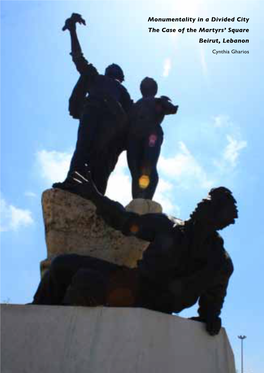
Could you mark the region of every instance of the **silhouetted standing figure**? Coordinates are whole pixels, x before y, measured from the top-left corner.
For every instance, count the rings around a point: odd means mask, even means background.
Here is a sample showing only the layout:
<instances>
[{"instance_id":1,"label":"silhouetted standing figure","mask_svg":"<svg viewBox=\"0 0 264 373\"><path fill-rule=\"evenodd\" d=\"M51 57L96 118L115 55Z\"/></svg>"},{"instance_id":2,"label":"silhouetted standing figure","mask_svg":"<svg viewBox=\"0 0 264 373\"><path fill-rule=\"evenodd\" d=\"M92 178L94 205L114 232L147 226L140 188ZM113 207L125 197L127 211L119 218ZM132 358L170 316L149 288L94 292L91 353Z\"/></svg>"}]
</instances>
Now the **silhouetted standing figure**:
<instances>
[{"instance_id":1,"label":"silhouetted standing figure","mask_svg":"<svg viewBox=\"0 0 264 373\"><path fill-rule=\"evenodd\" d=\"M169 217L164 214L153 214L139 215L135 213L126 211L122 205L103 196L98 192L89 175L87 180L75 172L71 191L93 202L97 208L97 211L109 225L128 236L134 236L150 242L136 268L132 269L87 256L80 256L75 254L58 256L52 263L49 270L44 276L34 297L34 304L57 304L91 306L101 305L116 306L142 307L167 313L179 312L193 305L199 300L198 317L193 319L205 322L207 331L212 335L218 334L221 327L221 318L219 317L226 293L229 279L233 271L233 264L228 254L223 247L223 240L217 231L224 228L233 223L237 217L236 201L229 190L223 187L212 189L207 198L201 201L188 220L184 222L178 219Z\"/></svg>"},{"instance_id":2,"label":"silhouetted standing figure","mask_svg":"<svg viewBox=\"0 0 264 373\"><path fill-rule=\"evenodd\" d=\"M76 23L85 24L85 22L80 15L74 13L70 18L66 20L63 30L69 30L71 38L71 55L78 71L81 75L73 91L69 101L69 107L70 115L80 120L76 148L72 158L67 178L63 183L55 183L52 187L64 189L68 189L69 183L69 176L73 171L84 172L85 164L88 164L94 181L99 191L103 194L105 194L108 179L111 173L114 169L120 154L125 149L125 141L127 129L127 113L132 103L130 96L125 87L121 84L124 80L124 75L122 70L118 65L114 64L107 67L105 71L105 75L100 75L94 66L84 58L76 32Z\"/></svg>"},{"instance_id":3,"label":"silhouetted standing figure","mask_svg":"<svg viewBox=\"0 0 264 373\"><path fill-rule=\"evenodd\" d=\"M168 97L164 96L157 98L155 96L159 87L154 79L147 77L141 81L140 89L143 97L135 103L133 105L129 114L129 129L127 145L127 159L132 178L132 194L133 198L137 198L152 199L156 189L158 182L157 164L163 140L163 132L161 124L166 114L176 114L178 107L173 105Z\"/></svg>"}]
</instances>

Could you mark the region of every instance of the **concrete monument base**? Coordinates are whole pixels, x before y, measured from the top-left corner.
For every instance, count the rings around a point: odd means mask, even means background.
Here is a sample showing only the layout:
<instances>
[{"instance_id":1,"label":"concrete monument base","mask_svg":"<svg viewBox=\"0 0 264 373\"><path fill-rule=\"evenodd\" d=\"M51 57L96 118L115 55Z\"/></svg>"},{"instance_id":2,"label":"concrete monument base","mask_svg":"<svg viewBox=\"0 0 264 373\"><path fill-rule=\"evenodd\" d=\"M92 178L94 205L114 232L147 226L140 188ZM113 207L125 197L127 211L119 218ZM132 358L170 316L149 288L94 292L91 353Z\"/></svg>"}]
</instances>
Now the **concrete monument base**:
<instances>
[{"instance_id":1,"label":"concrete monument base","mask_svg":"<svg viewBox=\"0 0 264 373\"><path fill-rule=\"evenodd\" d=\"M217 337L211 337L205 332L203 324L182 318L143 309L119 308L108 308L100 307L94 308L51 306L39 306L3 305L1 309L2 315L2 373L116 373L235 373L234 357L224 328Z\"/></svg>"}]
</instances>

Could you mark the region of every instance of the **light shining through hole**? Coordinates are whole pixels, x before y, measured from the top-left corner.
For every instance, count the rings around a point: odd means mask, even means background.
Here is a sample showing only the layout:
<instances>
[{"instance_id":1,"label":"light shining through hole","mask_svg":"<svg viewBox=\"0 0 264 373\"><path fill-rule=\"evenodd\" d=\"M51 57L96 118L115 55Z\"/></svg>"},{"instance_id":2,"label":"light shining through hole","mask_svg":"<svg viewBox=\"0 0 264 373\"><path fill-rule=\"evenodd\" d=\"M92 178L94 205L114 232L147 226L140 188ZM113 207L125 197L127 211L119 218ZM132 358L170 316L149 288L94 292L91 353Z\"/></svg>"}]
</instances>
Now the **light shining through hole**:
<instances>
[{"instance_id":1,"label":"light shining through hole","mask_svg":"<svg viewBox=\"0 0 264 373\"><path fill-rule=\"evenodd\" d=\"M150 180L148 176L146 175L142 175L139 180L139 186L141 189L145 189L149 186Z\"/></svg>"}]
</instances>

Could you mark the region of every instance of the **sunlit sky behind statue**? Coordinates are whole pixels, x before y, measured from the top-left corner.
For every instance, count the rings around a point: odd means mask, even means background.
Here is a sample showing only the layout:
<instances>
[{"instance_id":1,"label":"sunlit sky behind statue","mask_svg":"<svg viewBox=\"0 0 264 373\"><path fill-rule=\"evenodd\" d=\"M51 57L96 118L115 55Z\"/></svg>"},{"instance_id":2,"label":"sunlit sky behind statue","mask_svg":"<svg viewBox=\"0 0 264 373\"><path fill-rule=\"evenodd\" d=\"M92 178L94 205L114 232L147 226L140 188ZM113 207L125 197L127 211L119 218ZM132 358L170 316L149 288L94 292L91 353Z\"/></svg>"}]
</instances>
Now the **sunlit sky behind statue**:
<instances>
[{"instance_id":1,"label":"sunlit sky behind statue","mask_svg":"<svg viewBox=\"0 0 264 373\"><path fill-rule=\"evenodd\" d=\"M158 166L160 181L154 199L162 204L164 212L186 220L199 201L206 196L211 187L223 185L231 189L238 203L239 220L221 233L225 241L225 247L233 259L235 271L231 279L222 315L235 355L237 368L240 373L240 342L236 336L243 334L248 337L244 342L244 373L260 373L264 372L263 353L263 284L264 261L263 250L263 118L263 23L264 7L259 0L228 1L224 0L186 0L177 6L176 1L140 2L129 0L99 1L27 1L1 1L1 302L26 304L31 301L40 279L39 263L47 257L41 205L41 193L55 182L64 180L75 144L78 124L68 113L68 98L79 76L70 58L70 39L68 33L60 31L65 20L73 12L81 13L87 22L87 26L78 26L78 33L84 55L102 74L106 66L114 62L120 64L125 74L125 85L134 100L140 99L139 83L146 75L155 78L159 85L159 95L168 95L179 107L178 115L164 118L163 127L165 138ZM199 37L217 38L214 34L190 34L148 33L148 27L184 28L191 24L156 24L147 22L149 16L158 17L250 17L249 23L194 23L192 27L216 27L250 28L250 34L225 34L218 37L249 38L250 44L223 45L199 44ZM106 195L126 205L131 201L131 183L124 152L109 182ZM243 49L251 51L248 55L212 55L213 49ZM188 317L196 314L196 306L179 314Z\"/></svg>"}]
</instances>

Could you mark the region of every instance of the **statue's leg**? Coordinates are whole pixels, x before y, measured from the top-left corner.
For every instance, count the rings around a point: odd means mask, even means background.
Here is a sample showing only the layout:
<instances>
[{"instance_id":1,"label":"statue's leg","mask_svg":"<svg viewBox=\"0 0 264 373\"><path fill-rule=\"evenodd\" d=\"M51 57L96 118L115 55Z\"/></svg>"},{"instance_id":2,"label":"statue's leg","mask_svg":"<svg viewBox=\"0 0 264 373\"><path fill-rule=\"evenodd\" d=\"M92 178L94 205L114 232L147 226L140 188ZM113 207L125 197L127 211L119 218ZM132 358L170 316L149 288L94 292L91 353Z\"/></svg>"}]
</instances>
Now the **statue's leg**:
<instances>
[{"instance_id":1,"label":"statue's leg","mask_svg":"<svg viewBox=\"0 0 264 373\"><path fill-rule=\"evenodd\" d=\"M132 307L137 306L138 298L138 273L137 269L132 269L125 267L116 266L114 267L109 263L108 271L102 271L90 269L80 269L72 279L72 281L66 292L63 302L66 305L91 306L98 306L102 305L114 307Z\"/></svg>"},{"instance_id":2,"label":"statue's leg","mask_svg":"<svg viewBox=\"0 0 264 373\"><path fill-rule=\"evenodd\" d=\"M141 165L141 169L144 170L149 177L149 183L148 187L144 190L144 198L152 200L158 184L159 178L157 170L157 163L160 155L161 147L163 140L163 134L158 132L154 134L151 134L146 138L144 148L144 154Z\"/></svg>"},{"instance_id":3,"label":"statue's leg","mask_svg":"<svg viewBox=\"0 0 264 373\"><path fill-rule=\"evenodd\" d=\"M49 269L45 274L41 281L34 297L33 304L37 304L58 305L62 304L67 288L71 283L74 275L81 269L87 269L98 270L106 275L117 268L119 267L112 263L92 257L73 254L66 254L64 255L60 255L53 260Z\"/></svg>"},{"instance_id":4,"label":"statue's leg","mask_svg":"<svg viewBox=\"0 0 264 373\"><path fill-rule=\"evenodd\" d=\"M97 154L93 154L91 158L90 165L90 169L93 181L97 188L99 192L103 195L105 195L108 179L111 172L109 169L109 163L108 165L109 160L105 152L98 152Z\"/></svg>"},{"instance_id":5,"label":"statue's leg","mask_svg":"<svg viewBox=\"0 0 264 373\"><path fill-rule=\"evenodd\" d=\"M138 306L156 311L165 313L172 314L174 309L174 296L170 293L168 291L165 285L161 285L153 282L145 278L141 277L140 282L140 287L139 302Z\"/></svg>"},{"instance_id":6,"label":"statue's leg","mask_svg":"<svg viewBox=\"0 0 264 373\"><path fill-rule=\"evenodd\" d=\"M70 170L69 168L68 177L73 171L77 171L83 175L85 168L85 164L89 164L91 155L96 144L96 140L98 128L98 117L97 108L88 107L82 116L80 121L77 138L76 148L73 155L70 165Z\"/></svg>"},{"instance_id":7,"label":"statue's leg","mask_svg":"<svg viewBox=\"0 0 264 373\"><path fill-rule=\"evenodd\" d=\"M110 274L107 287L107 299L106 301L108 306L117 307L137 307L139 299L139 273L137 268L133 268L133 269L123 266L114 271Z\"/></svg>"},{"instance_id":8,"label":"statue's leg","mask_svg":"<svg viewBox=\"0 0 264 373\"><path fill-rule=\"evenodd\" d=\"M79 269L72 279L70 286L67 289L63 302L64 305L87 306L98 306L106 304L106 296L107 288L108 276L104 275L98 271L90 269Z\"/></svg>"},{"instance_id":9,"label":"statue's leg","mask_svg":"<svg viewBox=\"0 0 264 373\"><path fill-rule=\"evenodd\" d=\"M112 118L110 113L102 111L99 115L97 132L94 137L94 141L90 155L89 163L92 177L94 183L101 194L105 194L109 177L116 165L119 156L124 147L122 143L122 139L119 135L119 132L115 133L116 124L116 120Z\"/></svg>"},{"instance_id":10,"label":"statue's leg","mask_svg":"<svg viewBox=\"0 0 264 373\"><path fill-rule=\"evenodd\" d=\"M133 199L137 198L141 198L141 195L142 191L139 185L140 171L140 166L142 158L143 152L143 145L142 138L135 136L130 135L128 136L127 147L127 160L132 179L132 195Z\"/></svg>"}]
</instances>

